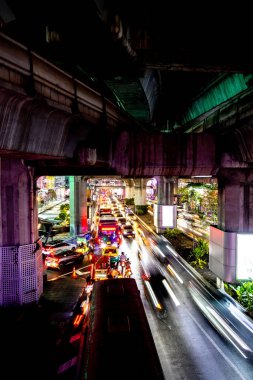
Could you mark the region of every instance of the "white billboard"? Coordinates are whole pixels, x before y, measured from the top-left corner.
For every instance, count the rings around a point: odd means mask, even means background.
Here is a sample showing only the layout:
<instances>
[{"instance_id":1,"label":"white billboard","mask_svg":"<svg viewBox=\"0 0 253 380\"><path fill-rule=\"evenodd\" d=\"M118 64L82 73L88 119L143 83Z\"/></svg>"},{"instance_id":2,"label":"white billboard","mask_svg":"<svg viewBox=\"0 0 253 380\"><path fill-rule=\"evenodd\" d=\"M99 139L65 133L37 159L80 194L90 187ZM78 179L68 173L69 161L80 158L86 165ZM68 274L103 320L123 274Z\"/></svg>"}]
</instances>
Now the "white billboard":
<instances>
[{"instance_id":1,"label":"white billboard","mask_svg":"<svg viewBox=\"0 0 253 380\"><path fill-rule=\"evenodd\" d=\"M236 279L241 280L252 280L253 278L253 234L242 234L238 233L237 236L237 256L236 275Z\"/></svg>"},{"instance_id":2,"label":"white billboard","mask_svg":"<svg viewBox=\"0 0 253 380\"><path fill-rule=\"evenodd\" d=\"M154 224L156 227L167 228L172 228L176 227L176 207L178 206L172 205L160 205L154 204Z\"/></svg>"}]
</instances>

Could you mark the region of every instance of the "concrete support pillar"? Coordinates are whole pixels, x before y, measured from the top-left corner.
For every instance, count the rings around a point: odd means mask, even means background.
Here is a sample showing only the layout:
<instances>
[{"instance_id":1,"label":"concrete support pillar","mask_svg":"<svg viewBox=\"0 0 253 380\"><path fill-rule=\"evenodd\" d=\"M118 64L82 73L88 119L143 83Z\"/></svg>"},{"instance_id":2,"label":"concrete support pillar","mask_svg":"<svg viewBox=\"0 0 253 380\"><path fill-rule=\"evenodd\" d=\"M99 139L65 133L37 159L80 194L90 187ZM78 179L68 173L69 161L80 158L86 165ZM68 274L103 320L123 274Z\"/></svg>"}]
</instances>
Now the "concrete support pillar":
<instances>
[{"instance_id":1,"label":"concrete support pillar","mask_svg":"<svg viewBox=\"0 0 253 380\"><path fill-rule=\"evenodd\" d=\"M38 242L38 231L37 227L38 221L37 214L36 191L34 184L33 171L25 165L22 160L0 158L0 246L0 305L19 305L37 302L43 291L43 264L41 248Z\"/></svg>"},{"instance_id":2,"label":"concrete support pillar","mask_svg":"<svg viewBox=\"0 0 253 380\"><path fill-rule=\"evenodd\" d=\"M253 171L251 173L241 170L234 170L223 170L218 176L218 227L223 230L234 232L253 232Z\"/></svg>"},{"instance_id":3,"label":"concrete support pillar","mask_svg":"<svg viewBox=\"0 0 253 380\"><path fill-rule=\"evenodd\" d=\"M86 194L87 186L87 179L83 177L79 176L71 176L69 180L70 184L70 233L72 236L84 233L88 231L87 210L87 198Z\"/></svg>"},{"instance_id":4,"label":"concrete support pillar","mask_svg":"<svg viewBox=\"0 0 253 380\"><path fill-rule=\"evenodd\" d=\"M173 200L174 198L173 203L176 204L177 204L178 187L178 177L174 177L173 180Z\"/></svg>"},{"instance_id":5,"label":"concrete support pillar","mask_svg":"<svg viewBox=\"0 0 253 380\"><path fill-rule=\"evenodd\" d=\"M243 250L243 261L242 265L248 273L249 278L253 276L252 254L251 252L253 244L253 171L236 169L223 169L219 171L217 178L218 180L218 226L210 226L209 257L209 268L222 280L228 282L234 282L241 279L238 270L242 254L239 247L242 235L247 242ZM244 280L247 276L247 273L244 273Z\"/></svg>"},{"instance_id":6,"label":"concrete support pillar","mask_svg":"<svg viewBox=\"0 0 253 380\"><path fill-rule=\"evenodd\" d=\"M161 205L165 205L168 204L168 185L166 177L162 176L158 177L156 177L157 183L157 204Z\"/></svg>"},{"instance_id":7,"label":"concrete support pillar","mask_svg":"<svg viewBox=\"0 0 253 380\"><path fill-rule=\"evenodd\" d=\"M125 180L126 185L125 190L125 198L131 199L129 198L134 198L134 183L133 179L127 179L129 180Z\"/></svg>"},{"instance_id":8,"label":"concrete support pillar","mask_svg":"<svg viewBox=\"0 0 253 380\"><path fill-rule=\"evenodd\" d=\"M176 227L176 218L177 214L176 205L174 205L174 178L167 178L163 176L155 177L157 181L157 204L154 205L154 224L156 228L157 233L162 233L168 228L172 228Z\"/></svg>"},{"instance_id":9,"label":"concrete support pillar","mask_svg":"<svg viewBox=\"0 0 253 380\"><path fill-rule=\"evenodd\" d=\"M135 206L147 205L146 204L146 187L148 180L149 179L138 178L140 179L135 179L135 196L134 194L135 202Z\"/></svg>"},{"instance_id":10,"label":"concrete support pillar","mask_svg":"<svg viewBox=\"0 0 253 380\"><path fill-rule=\"evenodd\" d=\"M125 199L126 197L126 185L127 185L125 180L122 180L122 198Z\"/></svg>"},{"instance_id":11,"label":"concrete support pillar","mask_svg":"<svg viewBox=\"0 0 253 380\"><path fill-rule=\"evenodd\" d=\"M174 202L175 186L174 178L169 178L162 176L164 177L156 177L158 186L157 189L157 202L158 204L167 205L173 205Z\"/></svg>"}]
</instances>

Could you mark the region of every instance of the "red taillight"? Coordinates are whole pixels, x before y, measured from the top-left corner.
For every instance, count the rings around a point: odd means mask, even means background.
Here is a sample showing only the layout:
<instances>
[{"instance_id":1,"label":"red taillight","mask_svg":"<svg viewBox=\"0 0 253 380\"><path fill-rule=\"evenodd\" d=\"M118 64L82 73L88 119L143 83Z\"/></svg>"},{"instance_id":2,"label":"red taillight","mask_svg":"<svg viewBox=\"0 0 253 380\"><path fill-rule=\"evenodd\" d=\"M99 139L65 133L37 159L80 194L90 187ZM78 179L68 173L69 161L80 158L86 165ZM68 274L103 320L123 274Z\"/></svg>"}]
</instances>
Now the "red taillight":
<instances>
[{"instance_id":1,"label":"red taillight","mask_svg":"<svg viewBox=\"0 0 253 380\"><path fill-rule=\"evenodd\" d=\"M101 231L114 231L115 230L114 226L113 228L107 227L103 227L102 226Z\"/></svg>"},{"instance_id":2,"label":"red taillight","mask_svg":"<svg viewBox=\"0 0 253 380\"><path fill-rule=\"evenodd\" d=\"M51 261L52 263L52 261L57 263L58 261L59 263L59 258L55 257L54 256L50 254L50 255L47 256L45 260L46 261Z\"/></svg>"}]
</instances>

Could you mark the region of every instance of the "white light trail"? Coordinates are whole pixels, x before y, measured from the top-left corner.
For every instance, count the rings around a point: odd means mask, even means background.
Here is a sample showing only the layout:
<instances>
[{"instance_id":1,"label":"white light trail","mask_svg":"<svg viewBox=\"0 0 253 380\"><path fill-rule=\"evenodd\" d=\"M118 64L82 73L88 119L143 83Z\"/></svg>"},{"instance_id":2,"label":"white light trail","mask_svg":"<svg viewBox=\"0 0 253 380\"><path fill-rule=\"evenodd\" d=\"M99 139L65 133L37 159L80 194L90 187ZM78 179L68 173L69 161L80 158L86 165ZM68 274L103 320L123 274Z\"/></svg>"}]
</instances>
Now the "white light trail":
<instances>
[{"instance_id":1,"label":"white light trail","mask_svg":"<svg viewBox=\"0 0 253 380\"><path fill-rule=\"evenodd\" d=\"M172 273L178 280L181 284L183 284L183 280L181 278L175 271L169 263L167 266L168 271Z\"/></svg>"},{"instance_id":2,"label":"white light trail","mask_svg":"<svg viewBox=\"0 0 253 380\"><path fill-rule=\"evenodd\" d=\"M179 300L177 298L171 288L166 280L165 279L161 281L168 292L176 306L179 306L180 304Z\"/></svg>"}]
</instances>

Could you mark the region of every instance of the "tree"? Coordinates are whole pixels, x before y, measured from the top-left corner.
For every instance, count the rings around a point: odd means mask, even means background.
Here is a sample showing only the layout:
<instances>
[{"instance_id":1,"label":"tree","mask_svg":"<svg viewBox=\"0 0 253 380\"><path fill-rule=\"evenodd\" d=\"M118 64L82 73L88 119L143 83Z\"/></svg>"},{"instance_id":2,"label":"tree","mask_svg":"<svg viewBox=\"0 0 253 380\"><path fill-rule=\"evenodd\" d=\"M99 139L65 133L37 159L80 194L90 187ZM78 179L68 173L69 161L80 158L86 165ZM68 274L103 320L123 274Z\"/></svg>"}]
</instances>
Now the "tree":
<instances>
[{"instance_id":1,"label":"tree","mask_svg":"<svg viewBox=\"0 0 253 380\"><path fill-rule=\"evenodd\" d=\"M56 193L54 189L48 189L48 199L49 201L56 200L57 198L57 197Z\"/></svg>"},{"instance_id":2,"label":"tree","mask_svg":"<svg viewBox=\"0 0 253 380\"><path fill-rule=\"evenodd\" d=\"M62 224L67 225L71 224L70 223L70 207L68 203L64 204L63 203L60 207L60 212L57 218L56 219L60 220Z\"/></svg>"}]
</instances>

